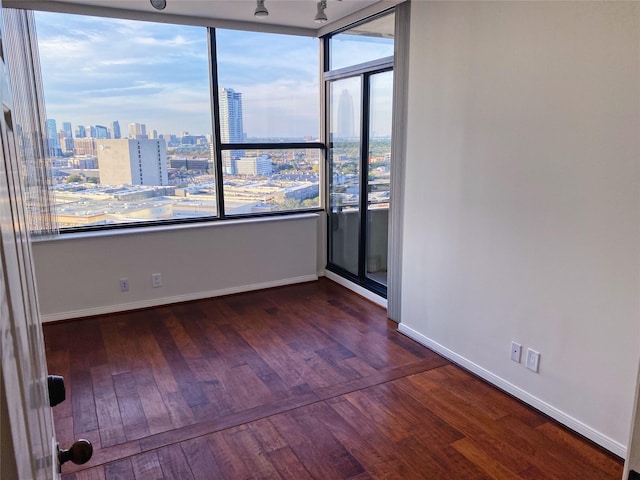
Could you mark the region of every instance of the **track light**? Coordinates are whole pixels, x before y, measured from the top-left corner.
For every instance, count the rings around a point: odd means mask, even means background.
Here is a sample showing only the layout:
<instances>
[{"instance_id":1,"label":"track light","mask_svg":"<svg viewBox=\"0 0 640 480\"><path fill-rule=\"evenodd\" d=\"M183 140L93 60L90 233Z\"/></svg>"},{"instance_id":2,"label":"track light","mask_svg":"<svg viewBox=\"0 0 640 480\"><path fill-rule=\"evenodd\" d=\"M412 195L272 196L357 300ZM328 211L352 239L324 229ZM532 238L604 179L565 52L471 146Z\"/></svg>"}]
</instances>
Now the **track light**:
<instances>
[{"instance_id":1,"label":"track light","mask_svg":"<svg viewBox=\"0 0 640 480\"><path fill-rule=\"evenodd\" d=\"M317 4L317 12L315 17L314 20L316 23L324 23L327 21L327 17L324 11L325 10L327 5L326 0L320 0Z\"/></svg>"},{"instance_id":2,"label":"track light","mask_svg":"<svg viewBox=\"0 0 640 480\"><path fill-rule=\"evenodd\" d=\"M264 4L265 0L257 0L257 6L254 13L254 16L259 17L265 17L269 15L269 13L267 9Z\"/></svg>"},{"instance_id":3,"label":"track light","mask_svg":"<svg viewBox=\"0 0 640 480\"><path fill-rule=\"evenodd\" d=\"M166 9L166 0L150 0L151 5L156 9L159 10L163 10L165 7Z\"/></svg>"}]
</instances>

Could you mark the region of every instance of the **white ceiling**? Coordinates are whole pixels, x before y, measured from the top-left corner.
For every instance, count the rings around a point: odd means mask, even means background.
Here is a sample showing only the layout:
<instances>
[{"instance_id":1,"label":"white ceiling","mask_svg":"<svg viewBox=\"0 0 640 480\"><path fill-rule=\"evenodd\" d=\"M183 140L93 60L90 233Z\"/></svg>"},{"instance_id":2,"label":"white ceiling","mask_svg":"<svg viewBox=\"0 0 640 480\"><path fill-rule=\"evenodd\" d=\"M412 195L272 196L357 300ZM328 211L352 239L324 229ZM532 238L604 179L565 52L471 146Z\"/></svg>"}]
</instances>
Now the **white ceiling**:
<instances>
[{"instance_id":1,"label":"white ceiling","mask_svg":"<svg viewBox=\"0 0 640 480\"><path fill-rule=\"evenodd\" d=\"M260 29L256 24L264 24L263 29L270 30L277 26L310 31L326 30L326 26L345 24L345 19L359 12L365 16L390 7L404 0L327 0L326 14L329 20L325 25L314 22L317 0L265 0L265 5L269 12L267 17L260 18L254 16L256 0L166 0L168 6L162 11L155 10L147 0L4 0L5 6L19 6L38 10L71 11L90 14L105 14L110 10L113 16L132 16L138 19L144 18L161 21L161 17L170 22L180 18L191 23L195 20L200 24L210 24L214 26L231 26L235 24L242 29L242 24L251 24Z\"/></svg>"}]
</instances>

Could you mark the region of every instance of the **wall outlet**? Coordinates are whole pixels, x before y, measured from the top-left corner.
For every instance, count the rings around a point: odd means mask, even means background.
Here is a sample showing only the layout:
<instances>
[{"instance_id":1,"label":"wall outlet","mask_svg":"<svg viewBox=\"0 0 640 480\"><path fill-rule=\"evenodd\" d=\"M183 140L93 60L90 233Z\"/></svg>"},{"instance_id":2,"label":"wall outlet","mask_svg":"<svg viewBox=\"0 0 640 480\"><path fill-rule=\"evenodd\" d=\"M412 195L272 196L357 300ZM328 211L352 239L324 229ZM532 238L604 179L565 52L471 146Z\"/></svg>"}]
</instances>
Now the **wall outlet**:
<instances>
[{"instance_id":1,"label":"wall outlet","mask_svg":"<svg viewBox=\"0 0 640 480\"><path fill-rule=\"evenodd\" d=\"M515 362L520 363L521 361L521 353L522 345L515 342L512 342L511 347L511 360Z\"/></svg>"},{"instance_id":2,"label":"wall outlet","mask_svg":"<svg viewBox=\"0 0 640 480\"><path fill-rule=\"evenodd\" d=\"M129 290L129 279L127 278L122 278L119 280L120 290L122 292L128 292Z\"/></svg>"},{"instance_id":3,"label":"wall outlet","mask_svg":"<svg viewBox=\"0 0 640 480\"><path fill-rule=\"evenodd\" d=\"M151 275L152 282L152 286L155 288L163 286L162 285L162 278L161 273L155 273Z\"/></svg>"},{"instance_id":4,"label":"wall outlet","mask_svg":"<svg viewBox=\"0 0 640 480\"><path fill-rule=\"evenodd\" d=\"M527 369L532 371L538 373L539 367L540 353L534 350L529 348L527 350L526 365Z\"/></svg>"}]
</instances>

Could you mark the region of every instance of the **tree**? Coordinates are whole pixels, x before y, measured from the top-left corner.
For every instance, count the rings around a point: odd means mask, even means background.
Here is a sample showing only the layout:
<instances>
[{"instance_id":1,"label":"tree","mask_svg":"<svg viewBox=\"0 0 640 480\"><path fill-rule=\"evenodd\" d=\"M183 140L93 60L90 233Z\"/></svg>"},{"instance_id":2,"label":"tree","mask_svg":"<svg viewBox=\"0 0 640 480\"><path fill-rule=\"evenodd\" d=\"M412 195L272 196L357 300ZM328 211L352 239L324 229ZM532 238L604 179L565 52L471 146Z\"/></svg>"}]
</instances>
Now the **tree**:
<instances>
[{"instance_id":1,"label":"tree","mask_svg":"<svg viewBox=\"0 0 640 480\"><path fill-rule=\"evenodd\" d=\"M81 175L73 174L75 175L71 175L66 179L66 183L73 183L82 182L85 180L84 179Z\"/></svg>"}]
</instances>

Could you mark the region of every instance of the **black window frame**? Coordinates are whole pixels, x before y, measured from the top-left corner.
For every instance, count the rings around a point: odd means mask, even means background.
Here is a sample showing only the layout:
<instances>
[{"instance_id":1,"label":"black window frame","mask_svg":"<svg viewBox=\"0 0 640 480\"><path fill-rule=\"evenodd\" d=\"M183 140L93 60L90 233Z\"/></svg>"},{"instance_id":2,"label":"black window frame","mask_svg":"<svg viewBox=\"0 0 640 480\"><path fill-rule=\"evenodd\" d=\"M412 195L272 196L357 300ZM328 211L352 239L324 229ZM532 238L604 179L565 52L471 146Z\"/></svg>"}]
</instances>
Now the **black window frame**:
<instances>
[{"instance_id":1,"label":"black window frame","mask_svg":"<svg viewBox=\"0 0 640 480\"><path fill-rule=\"evenodd\" d=\"M391 8L344 27L322 37L323 47L322 63L324 100L325 110L324 127L327 150L325 154L325 177L324 192L325 198L330 199L331 175L332 175L329 151L333 146L329 138L331 109L330 102L330 90L329 85L332 81L355 77L359 77L361 81L360 138L360 187L358 209L360 218L358 248L358 273L356 274L330 261L333 244L333 239L331 233L331 215L329 202L325 208L327 227L327 258L326 269L386 299L388 287L368 278L365 271L366 267L366 248L367 222L362 220L362 216L366 214L368 206L368 195L366 189L368 182L368 169L362 167L367 165L369 137L368 120L370 108L370 77L376 74L395 70L395 55L381 58L330 71L330 42L332 37L345 32L355 27L395 13L395 8Z\"/></svg>"},{"instance_id":2,"label":"black window frame","mask_svg":"<svg viewBox=\"0 0 640 480\"><path fill-rule=\"evenodd\" d=\"M213 160L215 175L216 203L217 215L189 218L178 218L163 220L153 220L121 223L88 225L59 228L59 235L128 229L143 229L151 227L161 227L187 224L208 223L230 220L283 216L322 212L324 208L324 194L326 182L326 175L323 169L318 172L319 192L319 202L317 207L239 214L225 214L224 195L224 180L222 152L230 150L277 150L300 149L317 149L320 153L319 161L321 165L326 163L327 144L323 141L311 142L290 142L272 143L268 142L254 143L225 143L221 141L220 102L218 79L218 69L215 27L202 27L194 24L193 27L206 28L207 32L208 54L210 82L210 108L212 119L212 137L214 156ZM319 85L318 98L321 99L323 78L319 78ZM170 22L155 22L151 20L143 20L131 19L137 21L173 24ZM319 125L323 123L322 114L319 110ZM77 15L73 12L60 12L64 14ZM319 41L318 49L323 46ZM93 15L98 18L104 18L99 15Z\"/></svg>"}]
</instances>

